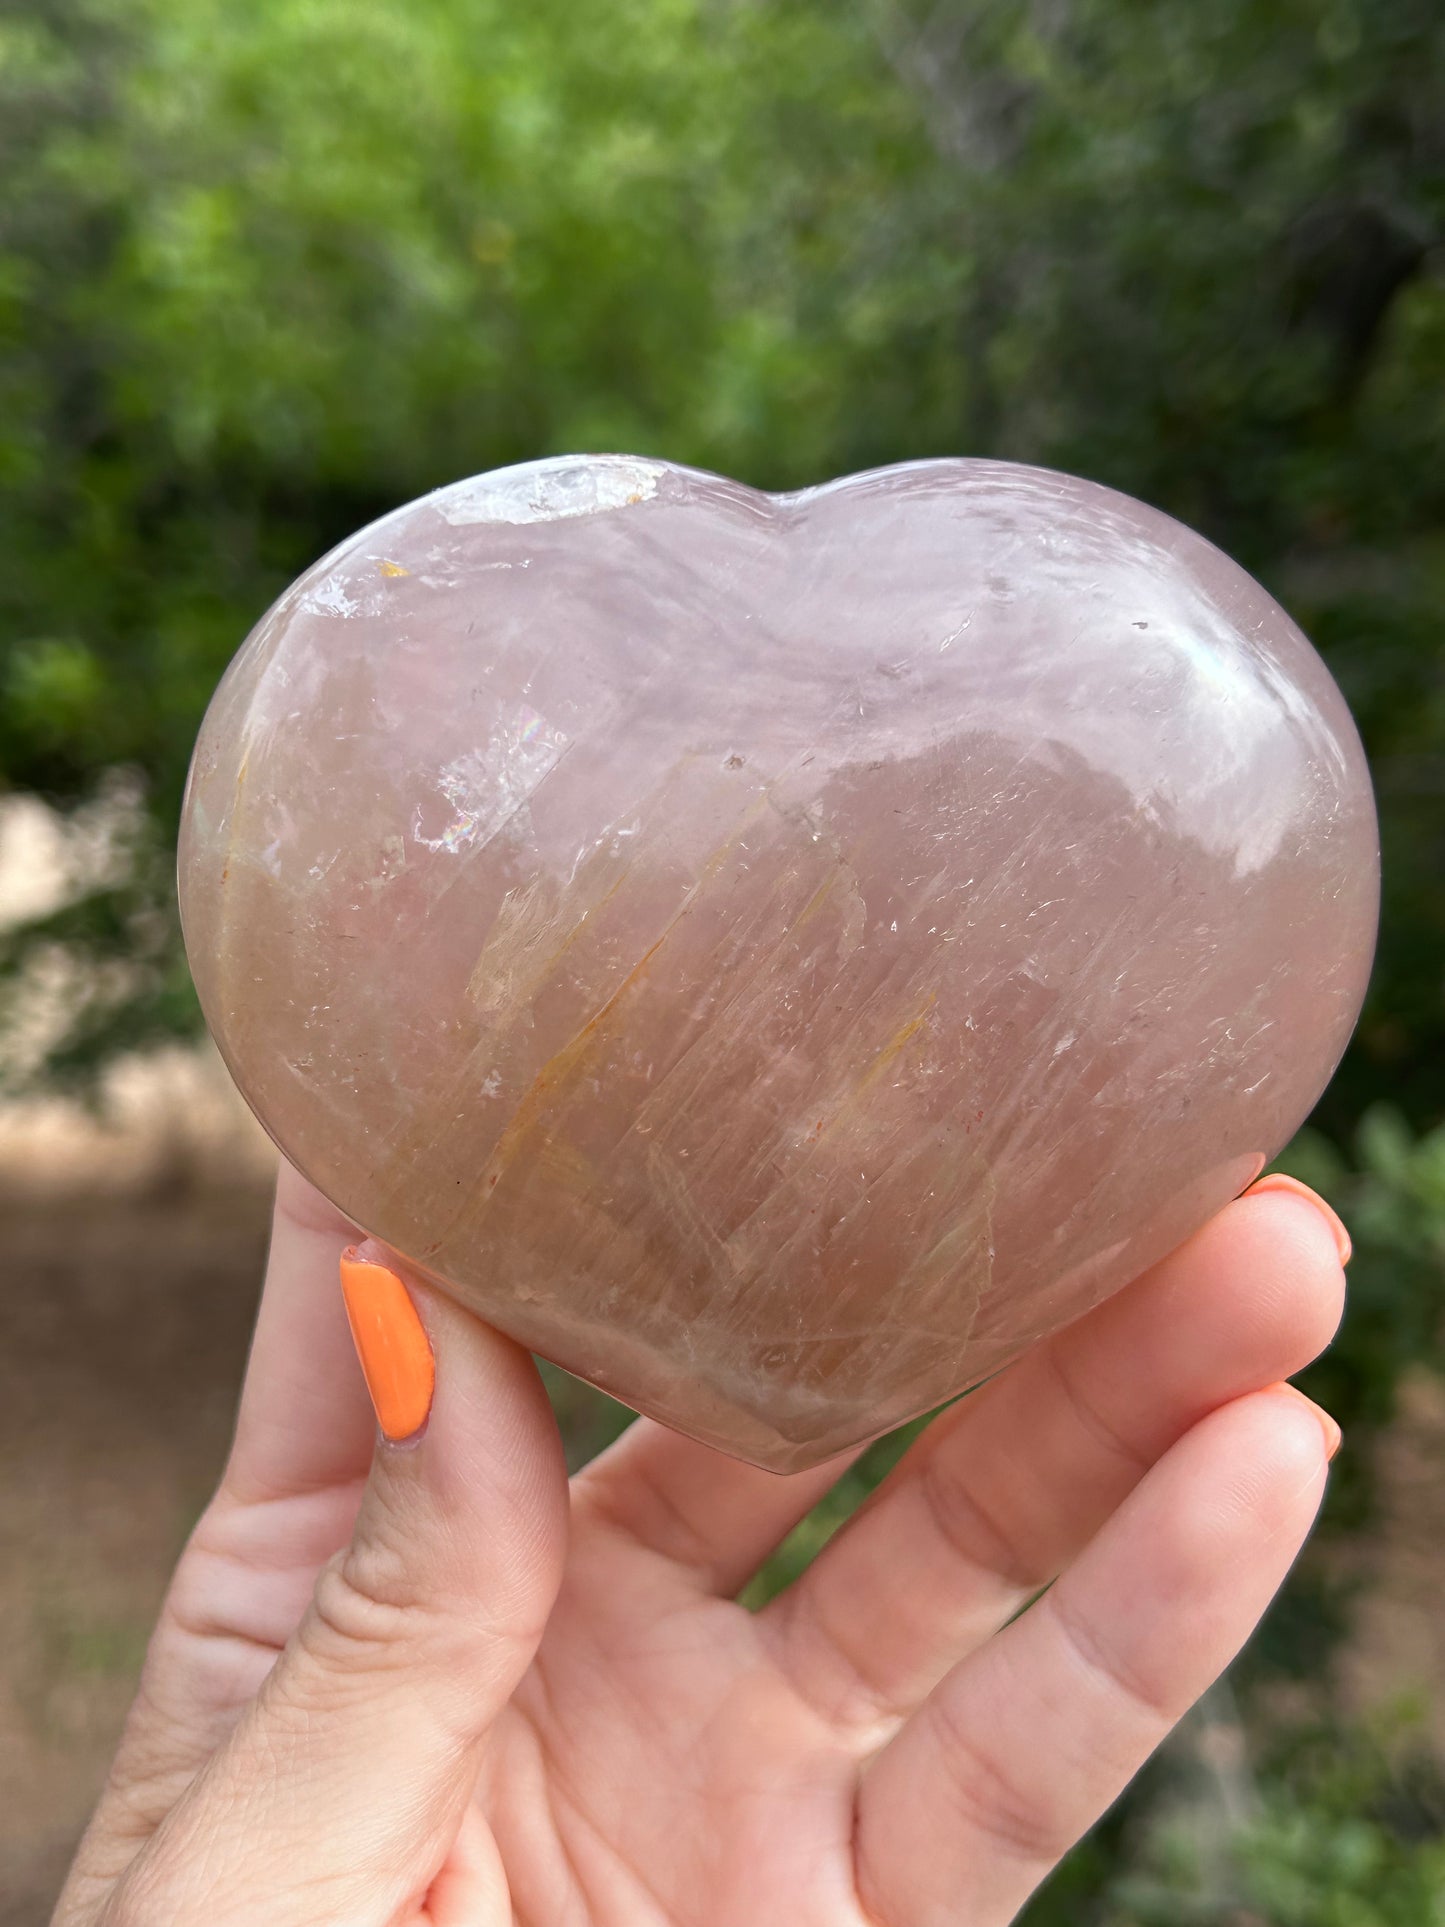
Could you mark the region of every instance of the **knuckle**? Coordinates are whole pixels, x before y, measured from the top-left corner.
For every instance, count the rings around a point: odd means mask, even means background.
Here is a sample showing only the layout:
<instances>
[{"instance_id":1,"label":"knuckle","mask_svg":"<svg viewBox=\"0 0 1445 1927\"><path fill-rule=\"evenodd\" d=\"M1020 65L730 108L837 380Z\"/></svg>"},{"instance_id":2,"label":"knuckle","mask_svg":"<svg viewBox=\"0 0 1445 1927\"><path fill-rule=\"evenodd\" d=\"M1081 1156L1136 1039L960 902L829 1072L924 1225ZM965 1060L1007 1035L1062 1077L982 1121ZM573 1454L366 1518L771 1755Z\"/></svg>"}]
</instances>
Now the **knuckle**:
<instances>
[{"instance_id":1,"label":"knuckle","mask_svg":"<svg viewBox=\"0 0 1445 1927\"><path fill-rule=\"evenodd\" d=\"M1161 1731L1171 1725L1176 1715L1165 1702L1164 1696L1118 1654L1108 1649L1092 1626L1059 1595L1052 1596L1052 1611L1061 1636L1077 1665L1099 1683L1105 1695L1130 1715Z\"/></svg>"},{"instance_id":2,"label":"knuckle","mask_svg":"<svg viewBox=\"0 0 1445 1927\"><path fill-rule=\"evenodd\" d=\"M1065 1364L1061 1346L1055 1343L1047 1346L1044 1353L1050 1372L1074 1418L1092 1446L1102 1451L1107 1457L1121 1461L1137 1477L1150 1470L1151 1458L1126 1436L1119 1426L1110 1420L1085 1392L1075 1371Z\"/></svg>"},{"instance_id":3,"label":"knuckle","mask_svg":"<svg viewBox=\"0 0 1445 1927\"><path fill-rule=\"evenodd\" d=\"M334 1555L318 1572L302 1636L304 1641L330 1657L344 1657L349 1665L360 1661L373 1665L413 1649L425 1632L426 1615L403 1572L393 1569L392 1562L371 1549L352 1546Z\"/></svg>"},{"instance_id":4,"label":"knuckle","mask_svg":"<svg viewBox=\"0 0 1445 1927\"><path fill-rule=\"evenodd\" d=\"M1072 1843L1072 1833L1043 1795L1040 1783L1024 1785L999 1755L971 1731L946 1693L934 1703L934 1715L940 1728L941 1752L951 1783L955 1805L965 1823L1009 1857L1025 1865L1052 1865Z\"/></svg>"},{"instance_id":5,"label":"knuckle","mask_svg":"<svg viewBox=\"0 0 1445 1927\"><path fill-rule=\"evenodd\" d=\"M993 1517L953 1454L946 1449L926 1451L919 1470L920 1490L926 1512L945 1545L956 1556L990 1572L1018 1590L1027 1591L1048 1578L1025 1554L1018 1538Z\"/></svg>"},{"instance_id":6,"label":"knuckle","mask_svg":"<svg viewBox=\"0 0 1445 1927\"><path fill-rule=\"evenodd\" d=\"M499 1695L529 1664L553 1601L535 1579L530 1545L513 1546L467 1517L449 1516L443 1507L408 1504L409 1486L392 1493L382 1481L369 1488L353 1542L332 1556L316 1574L306 1612L269 1680L268 1708L277 1730L299 1736L316 1716L376 1699L391 1704L402 1689L448 1735L470 1744L478 1720L493 1717Z\"/></svg>"},{"instance_id":7,"label":"knuckle","mask_svg":"<svg viewBox=\"0 0 1445 1927\"><path fill-rule=\"evenodd\" d=\"M354 1547L333 1557L318 1575L310 1608L296 1638L303 1664L280 1667L270 1709L276 1730L302 1742L313 1718L343 1705L368 1706L404 1688L414 1707L425 1707L451 1743L470 1744L490 1718L501 1680L516 1677L532 1653L475 1604L431 1596L394 1561L371 1548Z\"/></svg>"}]
</instances>

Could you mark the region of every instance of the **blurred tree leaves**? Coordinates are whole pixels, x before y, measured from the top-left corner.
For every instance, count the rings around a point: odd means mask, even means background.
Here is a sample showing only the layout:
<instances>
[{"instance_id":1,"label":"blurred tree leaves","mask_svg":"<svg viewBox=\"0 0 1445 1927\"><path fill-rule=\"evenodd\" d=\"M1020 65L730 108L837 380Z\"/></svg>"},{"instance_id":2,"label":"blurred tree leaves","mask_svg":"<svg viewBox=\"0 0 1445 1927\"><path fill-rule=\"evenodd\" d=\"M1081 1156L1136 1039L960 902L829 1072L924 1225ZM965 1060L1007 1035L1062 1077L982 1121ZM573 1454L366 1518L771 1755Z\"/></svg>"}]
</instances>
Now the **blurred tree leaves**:
<instances>
[{"instance_id":1,"label":"blurred tree leaves","mask_svg":"<svg viewBox=\"0 0 1445 1927\"><path fill-rule=\"evenodd\" d=\"M1388 912L1380 969L1360 1042L1322 1120L1335 1132L1384 1088L1419 1122L1438 1116L1445 895L1426 886L1444 863L1440 607L1445 595L1445 297L1439 269L1445 202L1444 26L1434 0L1239 0L1133 8L1117 0L859 0L852 6L625 0L589 8L498 0L270 0L243 10L212 0L9 0L0 17L0 507L0 782L72 803L113 763L143 771L161 838L172 831L194 726L219 671L263 606L307 560L374 513L459 474L566 448L637 448L783 487L923 453L989 453L1071 467L1143 495L1202 527L1276 588L1322 645L1359 714L1375 763L1386 830Z\"/></svg>"}]
</instances>

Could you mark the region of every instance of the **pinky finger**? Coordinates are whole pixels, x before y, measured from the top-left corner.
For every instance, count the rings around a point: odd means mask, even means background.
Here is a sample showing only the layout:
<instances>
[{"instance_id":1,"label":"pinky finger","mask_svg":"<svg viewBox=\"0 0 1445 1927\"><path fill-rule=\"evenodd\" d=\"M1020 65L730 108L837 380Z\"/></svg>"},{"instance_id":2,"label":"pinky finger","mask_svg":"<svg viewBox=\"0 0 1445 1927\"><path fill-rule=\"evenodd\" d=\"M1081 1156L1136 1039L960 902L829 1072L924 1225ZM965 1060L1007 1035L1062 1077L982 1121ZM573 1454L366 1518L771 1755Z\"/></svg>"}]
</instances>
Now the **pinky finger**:
<instances>
[{"instance_id":1,"label":"pinky finger","mask_svg":"<svg viewBox=\"0 0 1445 1927\"><path fill-rule=\"evenodd\" d=\"M1329 1421L1299 1395L1283 1387L1240 1399L1202 1420L1166 1454L1059 1582L1034 1607L951 1672L864 1774L856 1831L858 1892L869 1920L922 1927L1004 1927L1069 1848L1099 1818L1179 1718L1229 1664L1256 1625L1304 1542L1323 1494Z\"/></svg>"}]
</instances>

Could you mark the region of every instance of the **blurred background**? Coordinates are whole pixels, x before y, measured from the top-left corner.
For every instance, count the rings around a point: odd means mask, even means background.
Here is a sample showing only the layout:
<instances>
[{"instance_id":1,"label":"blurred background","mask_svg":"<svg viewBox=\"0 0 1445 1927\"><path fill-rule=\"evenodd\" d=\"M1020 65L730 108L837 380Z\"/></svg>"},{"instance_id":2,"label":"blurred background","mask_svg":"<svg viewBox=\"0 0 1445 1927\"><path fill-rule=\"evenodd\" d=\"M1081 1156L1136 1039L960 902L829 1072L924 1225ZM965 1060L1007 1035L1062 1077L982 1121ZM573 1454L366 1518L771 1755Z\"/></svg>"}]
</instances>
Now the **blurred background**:
<instances>
[{"instance_id":1,"label":"blurred background","mask_svg":"<svg viewBox=\"0 0 1445 1927\"><path fill-rule=\"evenodd\" d=\"M1029 1927L1421 1927L1445 1922L1445 592L1445 11L1421 0L590 0L0 0L0 1626L0 1924L41 1923L109 1756L165 1576L223 1455L264 1246L268 1154L205 1049L177 935L171 857L186 760L208 693L245 632L296 571L356 526L432 486L500 464L573 449L653 453L780 489L907 457L973 453L1051 464L1124 488L1200 528L1259 576L1316 639L1355 710L1375 767L1386 856L1380 961L1357 1041L1317 1114L1282 1162L1333 1197L1355 1232L1351 1310L1338 1347L1306 1381L1346 1428L1323 1529L1247 1658L1032 1907ZM762 1589L798 1568L898 1447L885 1442L779 1557ZM555 1390L575 1459L616 1429L617 1411L558 1377Z\"/></svg>"}]
</instances>

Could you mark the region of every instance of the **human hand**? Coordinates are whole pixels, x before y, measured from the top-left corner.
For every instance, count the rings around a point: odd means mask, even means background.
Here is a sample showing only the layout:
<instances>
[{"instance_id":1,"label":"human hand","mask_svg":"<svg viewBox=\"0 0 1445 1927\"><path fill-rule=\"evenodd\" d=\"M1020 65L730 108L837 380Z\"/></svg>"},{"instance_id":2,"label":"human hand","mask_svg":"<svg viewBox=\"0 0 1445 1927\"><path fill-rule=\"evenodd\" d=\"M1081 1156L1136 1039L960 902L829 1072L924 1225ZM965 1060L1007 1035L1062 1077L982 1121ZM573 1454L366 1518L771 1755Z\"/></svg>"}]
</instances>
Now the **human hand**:
<instances>
[{"instance_id":1,"label":"human hand","mask_svg":"<svg viewBox=\"0 0 1445 1927\"><path fill-rule=\"evenodd\" d=\"M1156 1269L940 1417L795 1586L753 1615L733 1595L845 1465L782 1478L745 1467L643 1420L567 1486L557 1431L528 1355L426 1286L407 1280L437 1362L430 1419L413 1441L379 1444L336 1287L338 1255L356 1233L293 1173L283 1171L267 1282L230 1464L176 1571L112 1775L60 1900L54 1927L292 1927L321 1922L374 1927L1001 1927L1240 1648L1296 1555L1320 1501L1334 1423L1282 1383L1328 1342L1341 1311L1343 1228L1300 1188L1268 1188L1234 1203Z\"/></svg>"}]
</instances>

